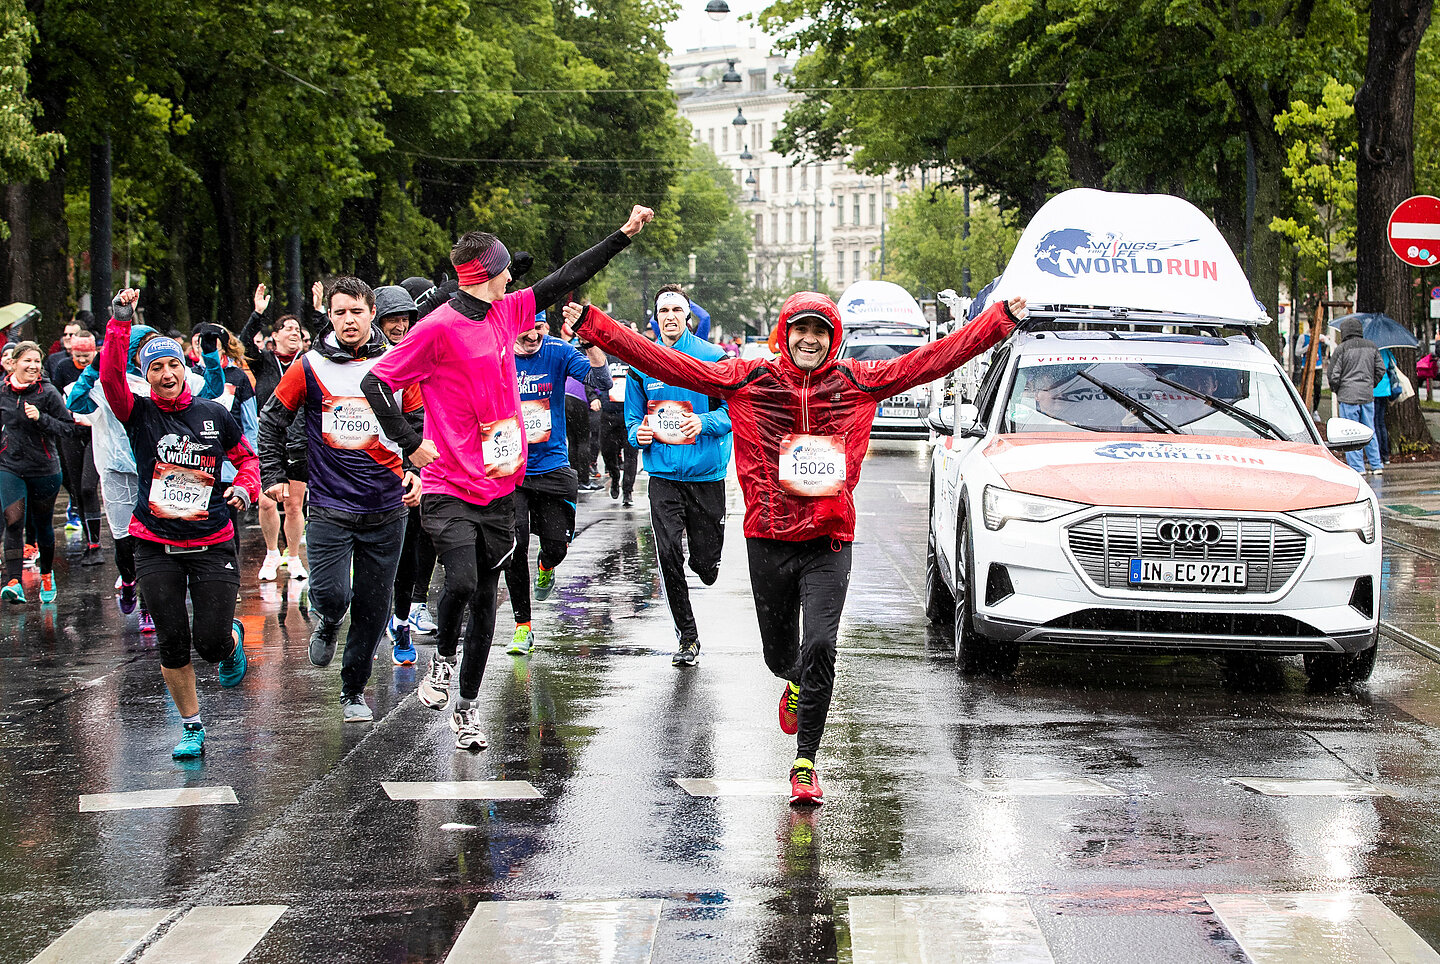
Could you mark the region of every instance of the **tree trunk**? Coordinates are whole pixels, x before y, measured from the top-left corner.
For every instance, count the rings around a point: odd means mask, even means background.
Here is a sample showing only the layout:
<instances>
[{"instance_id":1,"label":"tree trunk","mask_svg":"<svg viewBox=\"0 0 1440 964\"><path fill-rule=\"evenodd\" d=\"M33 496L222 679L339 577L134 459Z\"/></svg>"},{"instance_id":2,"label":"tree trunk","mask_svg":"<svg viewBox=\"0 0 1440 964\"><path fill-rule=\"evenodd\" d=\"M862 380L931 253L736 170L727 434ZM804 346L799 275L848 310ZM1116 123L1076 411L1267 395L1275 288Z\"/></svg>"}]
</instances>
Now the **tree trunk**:
<instances>
[{"instance_id":1,"label":"tree trunk","mask_svg":"<svg viewBox=\"0 0 1440 964\"><path fill-rule=\"evenodd\" d=\"M69 290L69 238L65 207L66 157L62 154L48 180L30 184L30 253L32 280L31 302L41 309L42 317L37 331L25 333L34 336L46 347L59 334L70 317ZM98 326L108 320L108 305L91 306Z\"/></svg>"},{"instance_id":2,"label":"tree trunk","mask_svg":"<svg viewBox=\"0 0 1440 964\"><path fill-rule=\"evenodd\" d=\"M1365 80L1354 101L1360 141L1357 162L1357 311L1383 311L1408 329L1413 325L1410 269L1390 251L1386 232L1390 212L1414 191L1413 133L1416 52L1430 22L1433 0L1374 0L1371 7ZM1431 437L1419 408L1417 397L1391 407L1398 441L1429 446ZM1413 384L1415 377L1415 354L1403 351L1396 359Z\"/></svg>"},{"instance_id":3,"label":"tree trunk","mask_svg":"<svg viewBox=\"0 0 1440 964\"><path fill-rule=\"evenodd\" d=\"M33 287L31 264L29 217L29 186L23 183L12 183L6 189L6 218L11 230L8 248L6 277L8 294L7 302L16 301L30 303Z\"/></svg>"},{"instance_id":4,"label":"tree trunk","mask_svg":"<svg viewBox=\"0 0 1440 964\"><path fill-rule=\"evenodd\" d=\"M1278 323L1279 293L1284 242L1281 236L1269 229L1272 218L1283 213L1284 199L1282 186L1284 152L1278 138L1272 135L1255 138L1256 190L1253 227L1250 242L1250 280L1254 294L1274 321L1257 332L1262 342L1275 357L1280 355Z\"/></svg>"},{"instance_id":5,"label":"tree trunk","mask_svg":"<svg viewBox=\"0 0 1440 964\"><path fill-rule=\"evenodd\" d=\"M192 327L186 258L187 240L184 201L181 195L175 194L165 212L169 244L166 254L166 261L173 288L172 316L175 326L186 332Z\"/></svg>"},{"instance_id":6,"label":"tree trunk","mask_svg":"<svg viewBox=\"0 0 1440 964\"><path fill-rule=\"evenodd\" d=\"M229 172L223 159L210 159L206 162L204 179L214 212L219 274L219 299L212 315L223 324L236 317L248 317L245 286L249 273L245 264L246 246L235 205L234 193L229 183ZM213 316L207 313L206 320Z\"/></svg>"}]
</instances>

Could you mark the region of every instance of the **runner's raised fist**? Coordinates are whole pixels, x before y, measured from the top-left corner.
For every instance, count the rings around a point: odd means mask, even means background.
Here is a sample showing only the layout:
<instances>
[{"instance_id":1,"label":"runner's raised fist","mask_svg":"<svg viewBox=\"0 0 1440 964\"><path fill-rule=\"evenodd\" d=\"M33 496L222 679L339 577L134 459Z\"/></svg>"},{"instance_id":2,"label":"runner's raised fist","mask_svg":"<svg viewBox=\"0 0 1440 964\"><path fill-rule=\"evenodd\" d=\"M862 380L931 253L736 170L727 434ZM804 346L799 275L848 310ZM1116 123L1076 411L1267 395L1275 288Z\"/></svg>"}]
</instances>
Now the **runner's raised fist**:
<instances>
[{"instance_id":1,"label":"runner's raised fist","mask_svg":"<svg viewBox=\"0 0 1440 964\"><path fill-rule=\"evenodd\" d=\"M628 236L632 238L640 232L644 225L654 219L654 213L652 209L641 205L635 205L627 221L620 230Z\"/></svg>"}]
</instances>

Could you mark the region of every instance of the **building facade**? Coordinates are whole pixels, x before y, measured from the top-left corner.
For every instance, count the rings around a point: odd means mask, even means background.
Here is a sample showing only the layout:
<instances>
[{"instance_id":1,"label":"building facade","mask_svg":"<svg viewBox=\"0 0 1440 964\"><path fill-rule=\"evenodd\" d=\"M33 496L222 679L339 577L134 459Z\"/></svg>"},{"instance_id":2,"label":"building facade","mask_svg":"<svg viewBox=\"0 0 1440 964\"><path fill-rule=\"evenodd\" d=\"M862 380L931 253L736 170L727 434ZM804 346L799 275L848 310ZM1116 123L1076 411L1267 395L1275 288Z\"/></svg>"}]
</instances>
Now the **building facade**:
<instances>
[{"instance_id":1,"label":"building facade","mask_svg":"<svg viewBox=\"0 0 1440 964\"><path fill-rule=\"evenodd\" d=\"M864 176L852 170L845 161L810 162L772 150L773 139L783 127L785 111L801 96L784 89L783 79L791 72L792 60L768 54L757 45L703 47L670 57L671 85L677 96L679 114L691 123L695 140L708 146L735 175L754 238L750 278L760 292L774 291L778 297L805 288L829 289L837 295L853 282L878 277L885 257L885 222L898 194L909 186L893 177Z\"/></svg>"}]
</instances>

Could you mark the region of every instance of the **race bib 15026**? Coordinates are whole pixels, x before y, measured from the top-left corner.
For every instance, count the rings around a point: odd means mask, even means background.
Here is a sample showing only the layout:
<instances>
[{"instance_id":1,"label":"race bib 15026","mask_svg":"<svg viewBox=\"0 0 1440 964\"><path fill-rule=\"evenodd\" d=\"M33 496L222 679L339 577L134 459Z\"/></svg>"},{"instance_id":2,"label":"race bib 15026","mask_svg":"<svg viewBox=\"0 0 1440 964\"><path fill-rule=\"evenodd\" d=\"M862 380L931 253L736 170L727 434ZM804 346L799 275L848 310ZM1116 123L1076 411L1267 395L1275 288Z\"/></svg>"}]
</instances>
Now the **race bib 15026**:
<instances>
[{"instance_id":1,"label":"race bib 15026","mask_svg":"<svg viewBox=\"0 0 1440 964\"><path fill-rule=\"evenodd\" d=\"M552 414L549 399L521 400L521 411L528 443L532 445L545 442L550 439L552 430Z\"/></svg>"},{"instance_id":2,"label":"race bib 15026","mask_svg":"<svg viewBox=\"0 0 1440 964\"><path fill-rule=\"evenodd\" d=\"M690 402L678 400L660 400L647 402L647 422L654 433L656 441L671 444L695 444L695 438L689 438L684 435L682 428L684 423L694 412Z\"/></svg>"},{"instance_id":3,"label":"race bib 15026","mask_svg":"<svg viewBox=\"0 0 1440 964\"><path fill-rule=\"evenodd\" d=\"M201 470L157 462L154 471L149 497L149 509L156 518L198 521L208 519L210 495L215 481L214 476Z\"/></svg>"},{"instance_id":4,"label":"race bib 15026","mask_svg":"<svg viewBox=\"0 0 1440 964\"><path fill-rule=\"evenodd\" d=\"M845 435L822 436L801 434L784 436L781 443L779 457L779 480L782 488L792 494L805 497L829 496L839 494L844 487L846 476Z\"/></svg>"},{"instance_id":5,"label":"race bib 15026","mask_svg":"<svg viewBox=\"0 0 1440 964\"><path fill-rule=\"evenodd\" d=\"M371 447L378 439L381 429L377 419L366 399L362 397L337 396L324 399L322 410L322 434L325 442L330 448L355 450Z\"/></svg>"},{"instance_id":6,"label":"race bib 15026","mask_svg":"<svg viewBox=\"0 0 1440 964\"><path fill-rule=\"evenodd\" d=\"M499 478L511 475L522 469L524 456L524 441L518 419L510 418L488 423L481 427L482 452L485 463L486 478Z\"/></svg>"}]
</instances>

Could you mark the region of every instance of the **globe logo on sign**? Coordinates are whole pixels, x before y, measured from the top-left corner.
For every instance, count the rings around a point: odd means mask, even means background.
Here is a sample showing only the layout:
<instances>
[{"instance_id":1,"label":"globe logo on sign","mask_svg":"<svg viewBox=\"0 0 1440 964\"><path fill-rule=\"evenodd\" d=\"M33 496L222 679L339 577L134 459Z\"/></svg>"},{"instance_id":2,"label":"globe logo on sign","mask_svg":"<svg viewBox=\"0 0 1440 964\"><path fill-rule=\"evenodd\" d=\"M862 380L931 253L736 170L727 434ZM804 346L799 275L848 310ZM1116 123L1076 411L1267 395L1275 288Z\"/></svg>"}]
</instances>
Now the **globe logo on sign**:
<instances>
[{"instance_id":1,"label":"globe logo on sign","mask_svg":"<svg viewBox=\"0 0 1440 964\"><path fill-rule=\"evenodd\" d=\"M1065 253L1076 255L1082 251L1096 246L1089 232L1078 228L1055 229L1044 235L1037 246L1035 255L1037 267L1041 270L1061 278L1072 279L1074 274L1065 270L1061 263L1061 255Z\"/></svg>"}]
</instances>

